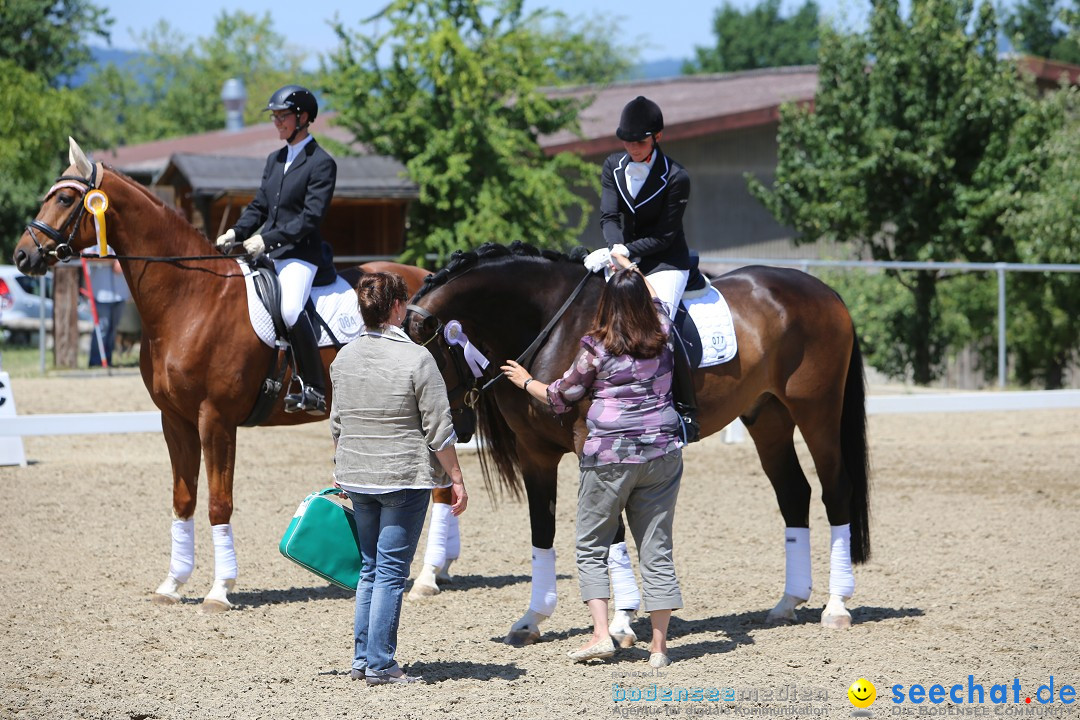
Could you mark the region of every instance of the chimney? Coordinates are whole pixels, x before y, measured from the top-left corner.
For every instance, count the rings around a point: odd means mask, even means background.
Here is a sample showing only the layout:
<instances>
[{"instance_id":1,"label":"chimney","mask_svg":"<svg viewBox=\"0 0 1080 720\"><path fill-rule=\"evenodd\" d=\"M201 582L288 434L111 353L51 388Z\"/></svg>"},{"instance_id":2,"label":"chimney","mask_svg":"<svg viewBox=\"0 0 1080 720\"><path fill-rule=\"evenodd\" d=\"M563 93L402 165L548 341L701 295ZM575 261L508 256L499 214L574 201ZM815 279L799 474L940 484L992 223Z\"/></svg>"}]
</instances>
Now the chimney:
<instances>
[{"instance_id":1,"label":"chimney","mask_svg":"<svg viewBox=\"0 0 1080 720\"><path fill-rule=\"evenodd\" d=\"M246 98L246 92L242 78L230 78L225 81L221 94L225 107L225 128L229 131L237 131L242 129L244 125L243 117Z\"/></svg>"}]
</instances>

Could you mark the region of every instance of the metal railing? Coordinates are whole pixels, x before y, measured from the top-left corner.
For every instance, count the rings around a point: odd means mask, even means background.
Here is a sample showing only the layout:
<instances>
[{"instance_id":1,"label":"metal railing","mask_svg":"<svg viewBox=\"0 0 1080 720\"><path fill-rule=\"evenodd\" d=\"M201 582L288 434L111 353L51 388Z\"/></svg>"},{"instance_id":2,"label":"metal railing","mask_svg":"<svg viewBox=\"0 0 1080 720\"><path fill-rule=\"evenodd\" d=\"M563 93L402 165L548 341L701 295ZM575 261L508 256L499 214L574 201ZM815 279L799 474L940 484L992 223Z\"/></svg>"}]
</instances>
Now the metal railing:
<instances>
[{"instance_id":1,"label":"metal railing","mask_svg":"<svg viewBox=\"0 0 1080 720\"><path fill-rule=\"evenodd\" d=\"M823 267L857 269L879 268L883 269L996 272L998 280L998 386L1004 388L1006 384L1006 289L1005 274L1010 271L1025 272L1080 272L1080 265L1070 264L1052 264L945 262L892 261L857 261L794 259L752 258L713 256L700 256L700 262L707 264L723 264L740 266L751 265L776 265L799 268L808 273L810 267Z\"/></svg>"}]
</instances>

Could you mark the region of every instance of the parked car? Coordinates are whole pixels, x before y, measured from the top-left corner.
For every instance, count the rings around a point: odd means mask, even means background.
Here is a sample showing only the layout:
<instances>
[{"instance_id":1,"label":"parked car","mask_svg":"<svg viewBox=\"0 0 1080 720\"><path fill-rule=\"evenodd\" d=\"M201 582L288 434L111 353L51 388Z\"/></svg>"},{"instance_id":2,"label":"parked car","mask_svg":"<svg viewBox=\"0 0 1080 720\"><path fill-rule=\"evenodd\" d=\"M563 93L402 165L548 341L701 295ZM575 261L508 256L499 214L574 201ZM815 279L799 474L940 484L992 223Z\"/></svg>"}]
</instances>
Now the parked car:
<instances>
[{"instance_id":1,"label":"parked car","mask_svg":"<svg viewBox=\"0 0 1080 720\"><path fill-rule=\"evenodd\" d=\"M0 264L0 332L5 340L17 344L29 342L30 337L39 330L42 301L39 288L40 278L23 275L15 266ZM44 304L46 331L52 331L53 300L52 274L48 272L45 277L46 293ZM92 328L92 315L87 300L80 298L78 309L78 323L80 332L90 332Z\"/></svg>"}]
</instances>

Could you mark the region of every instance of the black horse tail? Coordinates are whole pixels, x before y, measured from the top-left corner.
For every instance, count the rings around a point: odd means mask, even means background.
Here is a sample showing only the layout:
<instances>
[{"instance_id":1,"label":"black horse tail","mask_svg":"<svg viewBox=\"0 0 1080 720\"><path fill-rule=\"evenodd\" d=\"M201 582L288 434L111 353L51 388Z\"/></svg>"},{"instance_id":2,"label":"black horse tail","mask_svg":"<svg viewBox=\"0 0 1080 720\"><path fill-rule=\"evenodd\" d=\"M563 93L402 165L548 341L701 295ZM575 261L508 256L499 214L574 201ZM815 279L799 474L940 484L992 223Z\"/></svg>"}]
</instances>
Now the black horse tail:
<instances>
[{"instance_id":1,"label":"black horse tail","mask_svg":"<svg viewBox=\"0 0 1080 720\"><path fill-rule=\"evenodd\" d=\"M852 563L865 563L870 557L869 499L870 487L870 462L867 441L866 382L858 336L853 327L853 344L846 381L841 420L841 450L846 474L851 487L850 516L851 539L850 543Z\"/></svg>"},{"instance_id":2,"label":"black horse tail","mask_svg":"<svg viewBox=\"0 0 1080 720\"><path fill-rule=\"evenodd\" d=\"M496 489L506 490L516 499L520 499L523 488L520 465L516 448L516 436L506 422L496 403L494 396L490 393L482 393L476 408L477 415L478 455L485 486L493 497Z\"/></svg>"}]
</instances>

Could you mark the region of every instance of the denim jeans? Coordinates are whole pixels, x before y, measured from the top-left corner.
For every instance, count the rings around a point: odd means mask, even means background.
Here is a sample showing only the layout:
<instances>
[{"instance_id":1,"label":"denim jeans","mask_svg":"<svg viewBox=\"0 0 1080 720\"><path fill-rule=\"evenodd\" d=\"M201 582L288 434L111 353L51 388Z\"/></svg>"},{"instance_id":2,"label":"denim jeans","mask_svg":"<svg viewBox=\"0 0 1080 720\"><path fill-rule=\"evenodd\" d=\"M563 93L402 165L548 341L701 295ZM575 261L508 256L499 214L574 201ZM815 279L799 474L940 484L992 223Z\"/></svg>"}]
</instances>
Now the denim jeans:
<instances>
[{"instance_id":1,"label":"denim jeans","mask_svg":"<svg viewBox=\"0 0 1080 720\"><path fill-rule=\"evenodd\" d=\"M116 335L116 330L122 316L125 305L124 301L118 302L100 302L96 304L102 344L104 347L105 359L110 367L114 364L112 358ZM95 332L91 337L89 360L89 367L102 367L101 349L98 343L98 338Z\"/></svg>"},{"instance_id":2,"label":"denim jeans","mask_svg":"<svg viewBox=\"0 0 1080 720\"><path fill-rule=\"evenodd\" d=\"M347 493L352 501L363 566L357 587L354 624L355 646L353 669L366 670L368 676L390 673L398 668L395 658L398 629L403 592L424 523L431 494L430 490L404 489L382 494Z\"/></svg>"}]
</instances>

